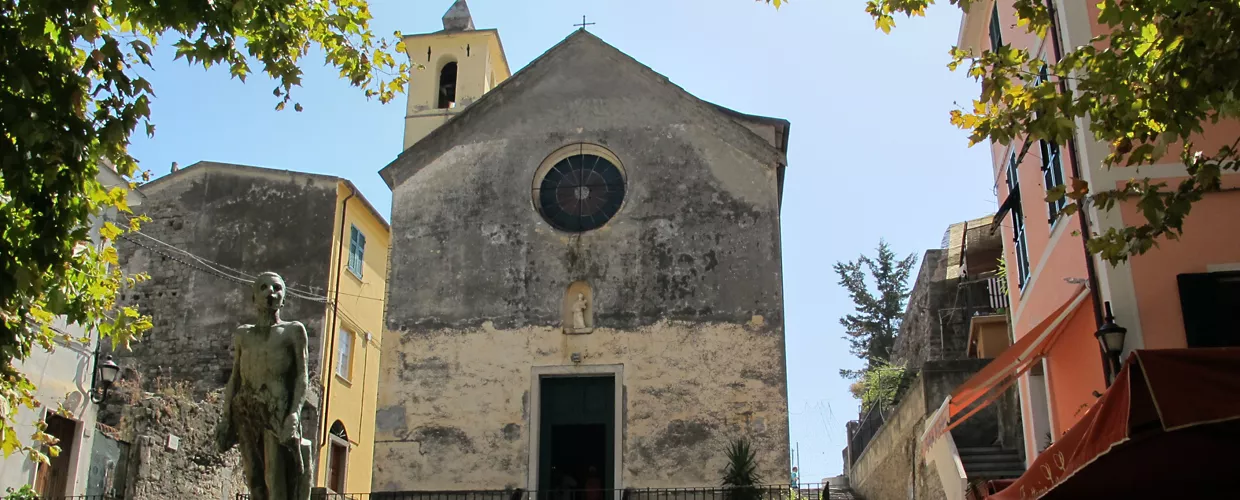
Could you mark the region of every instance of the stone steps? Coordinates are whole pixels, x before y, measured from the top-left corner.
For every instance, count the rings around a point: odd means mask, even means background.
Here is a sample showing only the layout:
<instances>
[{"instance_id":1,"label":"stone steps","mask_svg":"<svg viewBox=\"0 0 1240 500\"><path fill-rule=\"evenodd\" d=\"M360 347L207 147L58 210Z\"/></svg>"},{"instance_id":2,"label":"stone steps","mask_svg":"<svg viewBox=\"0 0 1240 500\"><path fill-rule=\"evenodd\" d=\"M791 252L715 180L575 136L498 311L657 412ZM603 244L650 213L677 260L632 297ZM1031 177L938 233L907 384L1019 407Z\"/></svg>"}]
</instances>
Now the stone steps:
<instances>
[{"instance_id":1,"label":"stone steps","mask_svg":"<svg viewBox=\"0 0 1240 500\"><path fill-rule=\"evenodd\" d=\"M1024 460L1016 450L1005 449L1000 447L967 447L958 449L968 479L994 479L1017 478L1025 472Z\"/></svg>"}]
</instances>

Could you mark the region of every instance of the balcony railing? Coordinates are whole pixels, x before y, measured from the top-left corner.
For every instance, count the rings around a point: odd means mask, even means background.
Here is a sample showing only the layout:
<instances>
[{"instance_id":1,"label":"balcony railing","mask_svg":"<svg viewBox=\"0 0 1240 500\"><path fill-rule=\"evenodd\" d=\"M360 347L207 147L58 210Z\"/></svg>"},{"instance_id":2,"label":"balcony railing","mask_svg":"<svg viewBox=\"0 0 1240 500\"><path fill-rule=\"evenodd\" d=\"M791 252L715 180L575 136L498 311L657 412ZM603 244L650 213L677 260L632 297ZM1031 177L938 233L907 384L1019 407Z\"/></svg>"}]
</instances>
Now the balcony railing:
<instances>
[{"instance_id":1,"label":"balcony railing","mask_svg":"<svg viewBox=\"0 0 1240 500\"><path fill-rule=\"evenodd\" d=\"M598 489L572 489L535 491L521 489L497 490L421 491L358 493L316 492L311 498L315 500L624 500L828 500L828 484L810 484L801 484L795 488L790 485L764 485L747 487L652 488ZM235 500L250 500L249 494L237 494Z\"/></svg>"},{"instance_id":2,"label":"balcony railing","mask_svg":"<svg viewBox=\"0 0 1240 500\"><path fill-rule=\"evenodd\" d=\"M1003 292L1002 278L991 273L987 273L960 283L960 294L957 300L958 307L966 310L966 317L981 315L1001 313L1009 308L1009 299L1007 294Z\"/></svg>"}]
</instances>

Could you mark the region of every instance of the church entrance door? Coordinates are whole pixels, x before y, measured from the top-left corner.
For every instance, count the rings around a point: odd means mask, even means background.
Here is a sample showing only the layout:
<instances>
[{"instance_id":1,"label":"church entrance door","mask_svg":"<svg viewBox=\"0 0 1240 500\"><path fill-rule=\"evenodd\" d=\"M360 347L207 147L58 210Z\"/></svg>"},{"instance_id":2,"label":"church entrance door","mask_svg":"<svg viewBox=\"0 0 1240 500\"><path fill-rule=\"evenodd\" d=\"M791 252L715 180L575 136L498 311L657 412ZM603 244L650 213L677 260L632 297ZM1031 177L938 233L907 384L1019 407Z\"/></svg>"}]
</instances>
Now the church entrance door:
<instances>
[{"instance_id":1,"label":"church entrance door","mask_svg":"<svg viewBox=\"0 0 1240 500\"><path fill-rule=\"evenodd\" d=\"M615 446L614 437L615 381L613 376L545 377L540 380L541 385L539 463L539 500L603 500L610 497L608 491L614 487L613 471Z\"/></svg>"}]
</instances>

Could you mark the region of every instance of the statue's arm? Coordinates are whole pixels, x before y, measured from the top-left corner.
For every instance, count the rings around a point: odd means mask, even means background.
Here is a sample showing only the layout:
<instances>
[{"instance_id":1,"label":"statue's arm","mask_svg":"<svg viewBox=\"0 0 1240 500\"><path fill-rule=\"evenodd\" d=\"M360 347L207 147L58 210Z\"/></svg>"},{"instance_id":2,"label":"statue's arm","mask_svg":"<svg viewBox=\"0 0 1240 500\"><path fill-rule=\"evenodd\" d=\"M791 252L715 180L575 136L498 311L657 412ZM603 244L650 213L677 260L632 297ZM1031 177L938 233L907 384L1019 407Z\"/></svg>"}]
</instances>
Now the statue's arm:
<instances>
[{"instance_id":1,"label":"statue's arm","mask_svg":"<svg viewBox=\"0 0 1240 500\"><path fill-rule=\"evenodd\" d=\"M234 349L232 366L229 378L223 393L223 411L217 429L217 445L221 451L226 451L231 448L236 439L235 430L232 423L231 405L237 388L240 382L240 354L241 344L239 336L243 330L239 330L233 334L233 343Z\"/></svg>"},{"instance_id":2,"label":"statue's arm","mask_svg":"<svg viewBox=\"0 0 1240 500\"><path fill-rule=\"evenodd\" d=\"M292 332L293 376L292 393L290 394L288 415L299 415L304 402L308 385L308 340L305 328L300 322L293 322Z\"/></svg>"},{"instance_id":3,"label":"statue's arm","mask_svg":"<svg viewBox=\"0 0 1240 500\"><path fill-rule=\"evenodd\" d=\"M223 394L223 403L226 413L229 410L238 385L240 382L240 375L241 343L239 337L241 330L235 331L232 340L234 348L233 359L230 375Z\"/></svg>"}]
</instances>

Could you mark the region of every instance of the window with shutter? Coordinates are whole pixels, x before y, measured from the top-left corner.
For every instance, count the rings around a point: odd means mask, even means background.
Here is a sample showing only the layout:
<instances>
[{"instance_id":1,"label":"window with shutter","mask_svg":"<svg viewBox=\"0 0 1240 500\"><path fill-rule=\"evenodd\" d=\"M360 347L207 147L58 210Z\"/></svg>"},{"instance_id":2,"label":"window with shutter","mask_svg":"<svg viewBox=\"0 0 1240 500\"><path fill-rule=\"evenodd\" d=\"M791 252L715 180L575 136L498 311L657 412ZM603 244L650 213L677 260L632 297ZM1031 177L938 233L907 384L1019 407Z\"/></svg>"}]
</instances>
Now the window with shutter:
<instances>
[{"instance_id":1,"label":"window with shutter","mask_svg":"<svg viewBox=\"0 0 1240 500\"><path fill-rule=\"evenodd\" d=\"M363 273L364 253L365 244L366 240L364 234L355 226L351 226L351 231L349 253L347 268L357 277L361 278Z\"/></svg>"},{"instance_id":2,"label":"window with shutter","mask_svg":"<svg viewBox=\"0 0 1240 500\"><path fill-rule=\"evenodd\" d=\"M1065 184L1059 145L1055 141L1039 140L1039 148L1041 160L1041 169L1043 173L1044 185L1047 192L1055 188ZM1051 224L1055 223L1058 215L1068 203L1065 195L1054 201L1048 201L1048 219ZM1049 81L1048 67L1044 63L1040 69L1037 77L1034 82L1035 87Z\"/></svg>"},{"instance_id":3,"label":"window with shutter","mask_svg":"<svg viewBox=\"0 0 1240 500\"><path fill-rule=\"evenodd\" d=\"M998 11L997 2L992 11L991 21L989 29L989 35L991 44L992 52L998 52L1003 43L1001 33L1001 24Z\"/></svg>"},{"instance_id":4,"label":"window with shutter","mask_svg":"<svg viewBox=\"0 0 1240 500\"><path fill-rule=\"evenodd\" d=\"M1012 153L1009 160L1006 183L1009 190L1009 196L1016 195L1015 201L1011 208L1011 219L1012 219L1016 258L1016 266L1018 282L1018 286L1023 289L1030 275L1030 271L1026 231L1022 204L1019 198L1020 187L1016 154Z\"/></svg>"}]
</instances>

